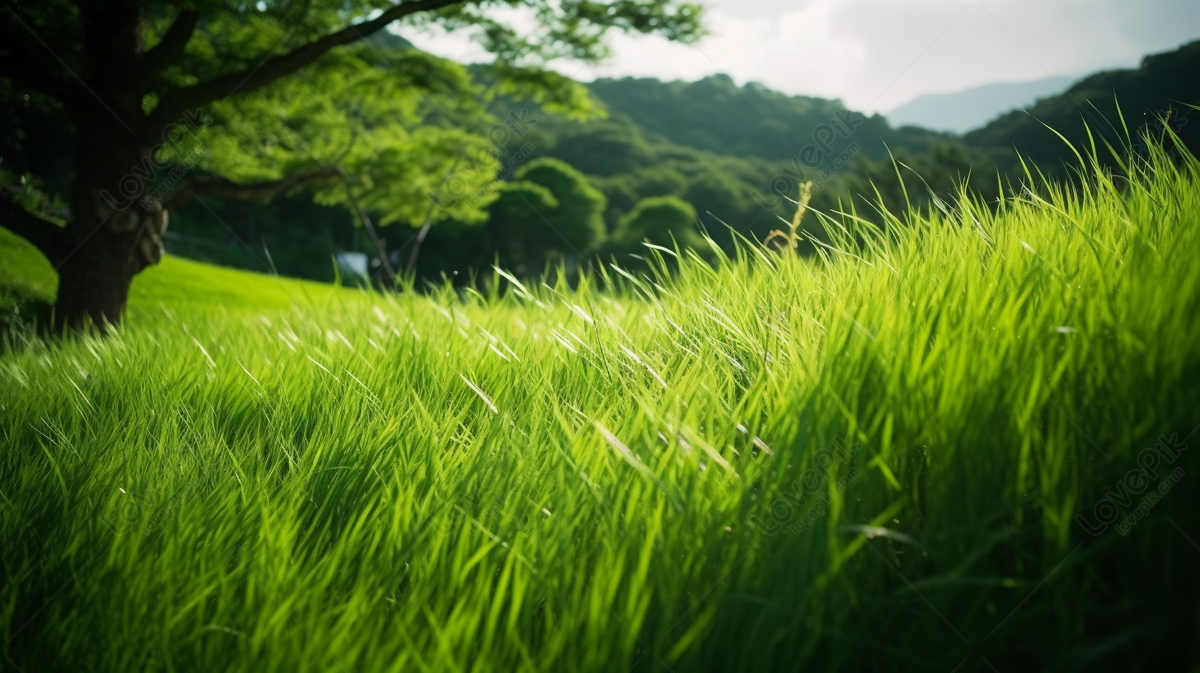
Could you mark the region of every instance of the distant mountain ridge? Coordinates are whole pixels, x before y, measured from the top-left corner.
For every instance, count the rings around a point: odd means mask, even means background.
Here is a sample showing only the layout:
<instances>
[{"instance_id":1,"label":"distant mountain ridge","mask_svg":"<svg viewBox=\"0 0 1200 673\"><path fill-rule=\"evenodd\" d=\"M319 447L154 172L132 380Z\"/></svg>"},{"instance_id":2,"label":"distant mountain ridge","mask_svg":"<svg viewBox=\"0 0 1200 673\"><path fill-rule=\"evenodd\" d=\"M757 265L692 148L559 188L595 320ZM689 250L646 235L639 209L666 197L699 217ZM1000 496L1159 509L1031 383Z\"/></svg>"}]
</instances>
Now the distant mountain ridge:
<instances>
[{"instance_id":1,"label":"distant mountain ridge","mask_svg":"<svg viewBox=\"0 0 1200 673\"><path fill-rule=\"evenodd\" d=\"M1054 77L1028 82L1004 82L992 83L952 93L923 95L885 115L889 122L896 127L915 126L941 131L964 133L984 125L1008 111L1032 106L1039 98L1060 93L1078 78L1074 77Z\"/></svg>"},{"instance_id":2,"label":"distant mountain ridge","mask_svg":"<svg viewBox=\"0 0 1200 673\"><path fill-rule=\"evenodd\" d=\"M672 143L727 156L790 161L803 146L817 140L826 145L831 156L856 143L862 155L875 160L886 159L889 150L923 154L938 144L957 141L956 133L967 146L1001 148L1021 147L1053 162L1061 158L1063 150L1046 141L1051 135L1042 122L1073 138L1083 138L1082 118L1094 127L1120 123L1113 97L1121 102L1127 120L1136 127L1154 121L1154 116L1174 107L1177 130L1188 137L1200 131L1187 104L1200 106L1200 39L1172 51L1146 56L1138 68L1099 72L1082 78L1060 77L1022 83L996 83L957 93L923 96L889 114L865 116L836 100L783 94L753 82L741 87L722 74L692 82L629 78L596 80L587 86L618 117L625 118L650 135L659 136ZM849 136L821 132L848 114L859 120Z\"/></svg>"},{"instance_id":3,"label":"distant mountain ridge","mask_svg":"<svg viewBox=\"0 0 1200 673\"><path fill-rule=\"evenodd\" d=\"M1014 148L1032 161L1055 169L1074 155L1046 125L1062 133L1078 148L1088 141L1084 123L1117 146L1124 142L1115 101L1119 101L1132 135L1141 127L1156 126L1160 117L1172 111L1171 127L1193 151L1200 151L1200 121L1191 106L1200 106L1200 43L1199 39L1172 51L1146 56L1138 68L1106 71L1083 77L1057 95L1044 95L1069 81L1064 78L1025 83L992 85L928 100L959 101L959 113L985 115L991 120L960 135L916 126L895 127L891 122L898 114L866 116L845 107L841 101L779 93L754 82L740 87L723 74L693 82L663 82L653 79L599 79L587 86L618 119L623 119L650 138L658 137L670 143L725 156L768 160L785 166L796 165L807 145L819 145L820 161L804 162L809 169L828 170L832 158L849 152L859 159L887 161L890 153L929 154L937 147L961 142L971 154L983 153L1005 170L1015 169ZM973 104L994 110L1002 99L1012 100L1019 108L998 114L969 111ZM853 133L844 133L837 120L854 119ZM911 113L920 99L909 105Z\"/></svg>"},{"instance_id":4,"label":"distant mountain ridge","mask_svg":"<svg viewBox=\"0 0 1200 673\"><path fill-rule=\"evenodd\" d=\"M1078 148L1089 146L1088 129L1096 136L1096 144L1103 151L1103 138L1118 148L1126 142L1126 130L1136 144L1141 128L1158 134L1163 132L1162 119L1169 115L1168 125L1193 152L1200 154L1200 117L1195 108L1200 100L1200 39L1173 51L1145 56L1139 68L1104 71L1083 78L1060 95L1043 98L1025 111L1012 111L963 136L963 142L970 146L1014 148L1029 160L1050 168L1072 159L1072 154L1049 127L1058 132ZM1122 116L1128 129L1120 128Z\"/></svg>"},{"instance_id":5,"label":"distant mountain ridge","mask_svg":"<svg viewBox=\"0 0 1200 673\"><path fill-rule=\"evenodd\" d=\"M764 158L779 161L790 161L807 146L815 143L824 157L835 157L853 144L867 156L877 160L886 157L888 147L916 152L927 152L932 145L950 139L946 134L924 129L895 129L879 114L868 116L847 108L838 100L783 94L755 82L739 87L726 75L713 75L694 82L675 81L667 82L645 78L598 79L587 86L613 112L625 116L650 133L659 135L673 143L729 156Z\"/></svg>"}]
</instances>

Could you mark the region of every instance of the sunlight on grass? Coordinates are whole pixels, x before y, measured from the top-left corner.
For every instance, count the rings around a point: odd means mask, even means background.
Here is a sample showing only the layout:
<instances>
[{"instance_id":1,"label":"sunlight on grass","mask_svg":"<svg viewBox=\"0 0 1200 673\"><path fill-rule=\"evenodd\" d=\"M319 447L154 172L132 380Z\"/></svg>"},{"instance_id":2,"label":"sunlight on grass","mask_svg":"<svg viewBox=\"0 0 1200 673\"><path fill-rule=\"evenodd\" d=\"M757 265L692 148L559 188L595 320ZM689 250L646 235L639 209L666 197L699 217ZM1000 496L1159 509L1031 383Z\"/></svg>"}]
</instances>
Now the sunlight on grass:
<instances>
[{"instance_id":1,"label":"sunlight on grass","mask_svg":"<svg viewBox=\"0 0 1200 673\"><path fill-rule=\"evenodd\" d=\"M361 294L357 291L328 284L217 267L181 258L168 256L161 262L135 277L130 293L129 306L131 318L135 324L144 319L148 324L157 321L164 307L169 311L179 309L188 312L271 313L295 308L314 309L327 306L330 302L341 303Z\"/></svg>"},{"instance_id":2,"label":"sunlight on grass","mask_svg":"<svg viewBox=\"0 0 1200 673\"><path fill-rule=\"evenodd\" d=\"M129 323L113 338L19 349L0 358L0 482L5 579L0 585L0 629L12 660L69 669L120 670L721 671L902 669L917 661L945 671L980 653L1011 666L1056 652L1075 664L1135 635L1148 646L1184 643L1187 626L1164 601L1196 596L1195 553L1160 517L1198 531L1193 479L1184 479L1130 535L1094 537L1075 523L1165 434L1183 441L1196 424L1200 361L1200 179L1194 158L1175 166L1159 152L1119 183L1095 175L1082 193L1058 186L1023 192L993 210L968 199L945 211L893 218L883 232L848 215L830 228L835 246L811 261L750 248L716 268L691 258L647 278L608 271L608 289L530 286L519 292L383 296L224 270L172 258L137 279ZM1195 450L1178 459L1193 474Z\"/></svg>"},{"instance_id":3,"label":"sunlight on grass","mask_svg":"<svg viewBox=\"0 0 1200 673\"><path fill-rule=\"evenodd\" d=\"M46 258L33 246L4 228L0 227L0 306L9 302L36 300L52 303L57 289L57 278L52 267Z\"/></svg>"}]
</instances>

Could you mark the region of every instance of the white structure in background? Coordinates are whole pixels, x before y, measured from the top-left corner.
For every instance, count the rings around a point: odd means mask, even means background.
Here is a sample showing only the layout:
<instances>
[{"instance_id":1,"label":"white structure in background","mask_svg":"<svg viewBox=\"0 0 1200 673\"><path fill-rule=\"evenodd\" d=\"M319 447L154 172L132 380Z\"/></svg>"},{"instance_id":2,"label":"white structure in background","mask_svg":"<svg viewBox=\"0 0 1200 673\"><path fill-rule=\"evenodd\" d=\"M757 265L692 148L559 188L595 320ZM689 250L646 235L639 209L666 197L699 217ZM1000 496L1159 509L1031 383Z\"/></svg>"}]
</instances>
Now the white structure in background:
<instances>
[{"instance_id":1,"label":"white structure in background","mask_svg":"<svg viewBox=\"0 0 1200 673\"><path fill-rule=\"evenodd\" d=\"M335 258L338 271L343 278L368 278L368 256L366 253L341 251L336 253Z\"/></svg>"}]
</instances>

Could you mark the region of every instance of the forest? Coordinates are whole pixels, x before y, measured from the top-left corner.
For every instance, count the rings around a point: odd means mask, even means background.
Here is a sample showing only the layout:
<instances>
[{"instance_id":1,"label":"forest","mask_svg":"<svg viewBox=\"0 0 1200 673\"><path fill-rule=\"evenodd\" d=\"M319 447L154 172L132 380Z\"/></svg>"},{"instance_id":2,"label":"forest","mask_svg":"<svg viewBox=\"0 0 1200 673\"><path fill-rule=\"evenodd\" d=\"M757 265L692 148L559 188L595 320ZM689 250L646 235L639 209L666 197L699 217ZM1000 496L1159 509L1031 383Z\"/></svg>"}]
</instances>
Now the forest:
<instances>
[{"instance_id":1,"label":"forest","mask_svg":"<svg viewBox=\"0 0 1200 673\"><path fill-rule=\"evenodd\" d=\"M962 186L995 201L1006 183L1020 182L1023 158L1050 176L1068 177L1077 151L1131 143L1145 129L1162 136L1164 120L1192 152L1200 147L1200 124L1188 124L1200 99L1200 41L1173 52L1147 56L1139 69L1096 73L1025 111L1014 110L961 137L914 127L892 128L881 115L864 116L834 100L781 94L751 82L742 87L720 74L694 82L662 82L651 79L600 79L569 95L557 109L500 92L488 98L481 128L501 163L500 184L481 193L443 194L436 183L454 175L454 165L425 188L429 200L488 201L484 219L447 217L420 235L420 216L382 229L382 254L348 204L328 203L303 186L264 201L225 200L211 193L173 214L165 242L168 252L224 265L317 280L331 280L340 272L331 260L341 250L368 254L375 284L389 284L382 262L386 257L394 277L409 276L417 287L439 282L469 283L496 263L529 278L559 266L569 270L612 259L637 265L643 238L670 248L674 241L705 254L716 254L699 240L704 233L728 253L738 237L761 241L791 216L799 182L814 181L812 212L852 211L869 219L880 219L879 208L923 207L952 200ZM0 83L4 104L3 175L11 182L23 173L38 177L47 205L71 180L70 122L52 103ZM441 77L458 77L457 87L495 87L497 77L484 66L459 67L440 61ZM383 32L372 38L373 48L399 59L418 51L403 38ZM810 254L825 235L818 219L810 217L801 250ZM459 90L447 96L456 105L479 93ZM447 123L428 112L421 123Z\"/></svg>"}]
</instances>

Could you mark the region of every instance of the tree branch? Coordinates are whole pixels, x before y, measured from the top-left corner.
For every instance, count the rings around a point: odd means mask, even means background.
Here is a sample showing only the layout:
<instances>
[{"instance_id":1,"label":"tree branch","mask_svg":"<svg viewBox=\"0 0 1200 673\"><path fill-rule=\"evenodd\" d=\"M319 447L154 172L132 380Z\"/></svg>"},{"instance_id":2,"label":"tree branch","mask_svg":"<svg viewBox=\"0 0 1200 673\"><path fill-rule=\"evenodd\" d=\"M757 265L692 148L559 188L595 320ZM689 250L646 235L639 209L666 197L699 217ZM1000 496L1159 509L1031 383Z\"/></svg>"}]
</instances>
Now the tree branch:
<instances>
[{"instance_id":1,"label":"tree branch","mask_svg":"<svg viewBox=\"0 0 1200 673\"><path fill-rule=\"evenodd\" d=\"M71 83L56 77L43 67L38 60L28 58L18 61L12 60L11 56L0 61L0 78L8 79L20 86L47 94L61 101L68 97L75 89Z\"/></svg>"},{"instance_id":2,"label":"tree branch","mask_svg":"<svg viewBox=\"0 0 1200 673\"><path fill-rule=\"evenodd\" d=\"M15 8L8 2L5 7L16 22L0 39L10 50L14 45L17 49L4 54L0 59L0 77L6 78L25 87L55 96L61 100L76 91L78 85L74 82L59 76L45 66L46 52L55 53L29 26L33 19L19 7ZM0 15L5 13L0 8Z\"/></svg>"},{"instance_id":3,"label":"tree branch","mask_svg":"<svg viewBox=\"0 0 1200 673\"><path fill-rule=\"evenodd\" d=\"M147 75L152 75L173 62L182 55L198 24L200 14L197 10L182 10L163 36L160 42L142 55L144 71Z\"/></svg>"},{"instance_id":4,"label":"tree branch","mask_svg":"<svg viewBox=\"0 0 1200 673\"><path fill-rule=\"evenodd\" d=\"M66 236L63 229L52 222L26 210L13 200L6 194L0 194L0 225L29 242L45 255L52 265L57 265L63 255L66 242Z\"/></svg>"},{"instance_id":5,"label":"tree branch","mask_svg":"<svg viewBox=\"0 0 1200 673\"><path fill-rule=\"evenodd\" d=\"M337 176L338 170L330 168L324 168L289 176L279 180L244 184L239 184L223 178L213 176L203 177L188 184L165 199L162 205L168 211L176 210L184 206L200 194L210 194L224 199L246 201L265 201L300 186L314 181Z\"/></svg>"},{"instance_id":6,"label":"tree branch","mask_svg":"<svg viewBox=\"0 0 1200 673\"><path fill-rule=\"evenodd\" d=\"M338 175L343 183L352 209L369 235L373 244L377 247L378 258L389 281L394 283L396 274L390 263L386 250L386 242L379 237L367 213L362 210L354 194L348 177L339 170Z\"/></svg>"},{"instance_id":7,"label":"tree branch","mask_svg":"<svg viewBox=\"0 0 1200 673\"><path fill-rule=\"evenodd\" d=\"M164 95L147 123L147 137L159 137L163 128L182 115L185 111L237 93L247 93L267 85L306 66L335 47L359 40L382 29L397 19L420 12L431 11L472 0L403 0L374 19L354 24L309 43L281 56L269 59L255 67L230 74L170 92Z\"/></svg>"}]
</instances>

